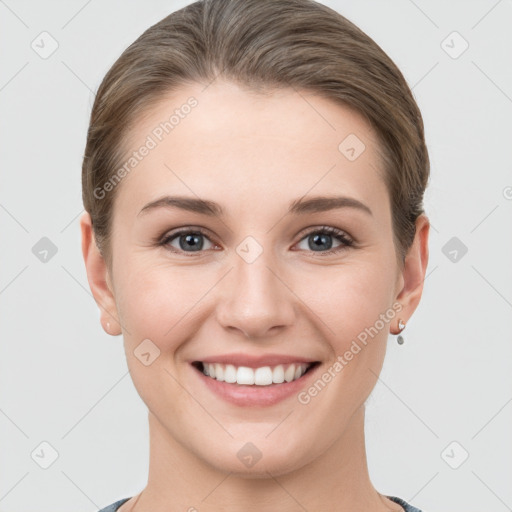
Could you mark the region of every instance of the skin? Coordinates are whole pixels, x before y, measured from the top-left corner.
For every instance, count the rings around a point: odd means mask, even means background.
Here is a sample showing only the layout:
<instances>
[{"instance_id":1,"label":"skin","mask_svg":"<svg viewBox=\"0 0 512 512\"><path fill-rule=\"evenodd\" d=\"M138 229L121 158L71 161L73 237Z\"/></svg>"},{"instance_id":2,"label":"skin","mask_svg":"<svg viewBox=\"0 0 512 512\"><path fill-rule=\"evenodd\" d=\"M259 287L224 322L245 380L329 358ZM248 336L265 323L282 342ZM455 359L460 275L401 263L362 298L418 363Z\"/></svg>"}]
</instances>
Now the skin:
<instances>
[{"instance_id":1,"label":"skin","mask_svg":"<svg viewBox=\"0 0 512 512\"><path fill-rule=\"evenodd\" d=\"M82 247L90 288L100 309L102 326L110 335L123 335L128 366L136 389L148 408L150 439L149 481L134 508L135 496L120 508L121 512L152 510L249 511L399 511L403 509L376 491L369 479L364 438L364 404L374 387L383 364L389 332L396 334L399 317L407 323L420 301L428 259L429 220L423 215L418 218L416 237L402 268L397 262L392 230L390 200L383 180L376 135L360 114L309 92L284 89L261 96L253 93L220 79L209 86L190 84L170 93L135 126L130 135L133 150L139 147L154 128L192 95L200 104L117 186L113 215L112 265L109 269L95 244L89 214L81 217ZM296 395L268 407L241 407L225 402L208 390L188 361L230 352L294 354L322 362L321 375L366 327L373 326L380 315L397 303L403 307L308 405L299 403ZM316 195L346 195L357 199L371 208L372 216L353 207L299 216L285 213L291 201ZM227 212L223 219L177 209L160 208L138 215L144 205L164 195L181 195L217 201ZM328 247L315 252L307 236L323 226L337 227L358 242L328 256ZM181 250L178 236L164 248L154 241L178 228L192 226L207 229L202 252ZM356 134L367 148L355 161L349 161L337 148L348 134ZM235 252L246 236L253 236L264 251L251 265ZM144 339L150 339L161 352L149 367L142 364L133 352ZM249 441L261 451L262 457L253 467L244 467L236 453ZM328 236L335 249L343 243Z\"/></svg>"}]
</instances>

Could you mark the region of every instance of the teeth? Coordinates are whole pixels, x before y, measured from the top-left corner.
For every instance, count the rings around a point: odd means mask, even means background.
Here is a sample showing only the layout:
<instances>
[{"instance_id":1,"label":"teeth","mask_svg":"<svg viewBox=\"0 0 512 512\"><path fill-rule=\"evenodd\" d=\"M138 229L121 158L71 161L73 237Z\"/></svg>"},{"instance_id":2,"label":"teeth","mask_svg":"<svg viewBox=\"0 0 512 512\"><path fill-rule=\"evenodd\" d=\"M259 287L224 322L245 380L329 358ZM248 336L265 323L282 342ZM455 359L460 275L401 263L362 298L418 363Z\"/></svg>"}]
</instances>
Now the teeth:
<instances>
[{"instance_id":1,"label":"teeth","mask_svg":"<svg viewBox=\"0 0 512 512\"><path fill-rule=\"evenodd\" d=\"M272 373L272 379L273 383L283 383L284 381L284 376L285 374L283 365L279 365L274 368L274 369Z\"/></svg>"},{"instance_id":2,"label":"teeth","mask_svg":"<svg viewBox=\"0 0 512 512\"><path fill-rule=\"evenodd\" d=\"M224 375L224 381L228 383L236 383L237 379L237 371L234 365L226 365Z\"/></svg>"},{"instance_id":3,"label":"teeth","mask_svg":"<svg viewBox=\"0 0 512 512\"><path fill-rule=\"evenodd\" d=\"M278 365L274 367L267 366L254 369L247 367L236 367L230 364L225 365L216 363L203 363L203 374L219 381L224 381L228 383L236 383L242 385L251 385L264 386L297 380L304 374L310 365L308 364L291 364L286 367L283 365Z\"/></svg>"},{"instance_id":4,"label":"teeth","mask_svg":"<svg viewBox=\"0 0 512 512\"><path fill-rule=\"evenodd\" d=\"M269 385L273 384L273 373L270 367L265 367L257 368L254 372L254 384L262 386Z\"/></svg>"},{"instance_id":5,"label":"teeth","mask_svg":"<svg viewBox=\"0 0 512 512\"><path fill-rule=\"evenodd\" d=\"M295 365L290 365L284 373L284 379L287 381L285 382L290 382L294 379L295 371Z\"/></svg>"}]
</instances>

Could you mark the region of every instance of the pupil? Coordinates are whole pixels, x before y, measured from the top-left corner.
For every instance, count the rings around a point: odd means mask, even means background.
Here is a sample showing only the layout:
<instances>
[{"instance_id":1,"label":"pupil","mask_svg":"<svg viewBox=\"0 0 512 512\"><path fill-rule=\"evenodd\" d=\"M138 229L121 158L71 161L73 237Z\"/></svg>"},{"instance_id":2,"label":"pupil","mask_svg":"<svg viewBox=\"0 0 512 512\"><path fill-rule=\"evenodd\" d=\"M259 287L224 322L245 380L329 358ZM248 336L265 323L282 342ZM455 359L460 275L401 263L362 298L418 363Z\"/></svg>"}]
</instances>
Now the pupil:
<instances>
[{"instance_id":1,"label":"pupil","mask_svg":"<svg viewBox=\"0 0 512 512\"><path fill-rule=\"evenodd\" d=\"M321 245L326 243L327 247L322 247L325 249L330 249L332 246L332 241L330 235L326 234L315 234L310 237L310 240L313 240L313 250L317 250L322 249Z\"/></svg>"},{"instance_id":2,"label":"pupil","mask_svg":"<svg viewBox=\"0 0 512 512\"><path fill-rule=\"evenodd\" d=\"M181 249L191 248L195 250L201 250L202 248L202 240L199 238L203 235L197 234L189 234L187 235L182 235L180 238L180 245ZM181 243L183 239L186 240L185 244Z\"/></svg>"}]
</instances>

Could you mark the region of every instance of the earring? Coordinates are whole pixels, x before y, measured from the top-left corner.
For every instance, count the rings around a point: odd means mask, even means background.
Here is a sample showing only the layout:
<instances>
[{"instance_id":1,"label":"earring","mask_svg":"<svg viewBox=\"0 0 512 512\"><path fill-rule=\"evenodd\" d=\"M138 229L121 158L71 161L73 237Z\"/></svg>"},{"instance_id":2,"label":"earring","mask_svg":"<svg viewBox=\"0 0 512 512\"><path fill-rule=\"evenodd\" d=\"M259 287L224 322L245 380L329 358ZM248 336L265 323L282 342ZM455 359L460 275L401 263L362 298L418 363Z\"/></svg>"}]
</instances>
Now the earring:
<instances>
[{"instance_id":1,"label":"earring","mask_svg":"<svg viewBox=\"0 0 512 512\"><path fill-rule=\"evenodd\" d=\"M398 335L399 333L397 340L398 344L402 345L404 343L404 339L401 335L400 333L404 330L406 324L404 323L402 319L399 319L398 324L398 328L399 330Z\"/></svg>"}]
</instances>

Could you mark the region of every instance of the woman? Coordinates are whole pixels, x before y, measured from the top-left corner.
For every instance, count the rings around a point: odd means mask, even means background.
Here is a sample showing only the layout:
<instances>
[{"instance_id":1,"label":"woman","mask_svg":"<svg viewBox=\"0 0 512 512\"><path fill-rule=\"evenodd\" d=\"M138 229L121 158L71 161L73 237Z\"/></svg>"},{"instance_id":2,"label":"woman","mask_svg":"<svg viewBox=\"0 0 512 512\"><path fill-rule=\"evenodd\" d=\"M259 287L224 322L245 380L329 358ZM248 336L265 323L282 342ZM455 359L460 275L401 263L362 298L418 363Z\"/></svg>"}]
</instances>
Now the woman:
<instances>
[{"instance_id":1,"label":"woman","mask_svg":"<svg viewBox=\"0 0 512 512\"><path fill-rule=\"evenodd\" d=\"M401 498L379 494L369 479L364 438L365 405L382 367L389 334L401 333L420 301L427 264L429 223L421 205L430 170L421 115L402 74L375 42L337 12L310 0L206 0L188 5L148 29L120 57L104 78L94 101L83 164L82 248L90 287L100 309L102 326L109 335L123 335L128 366L135 386L149 410L150 456L148 484L139 495L115 502L102 512L225 511L419 511Z\"/></svg>"}]
</instances>

